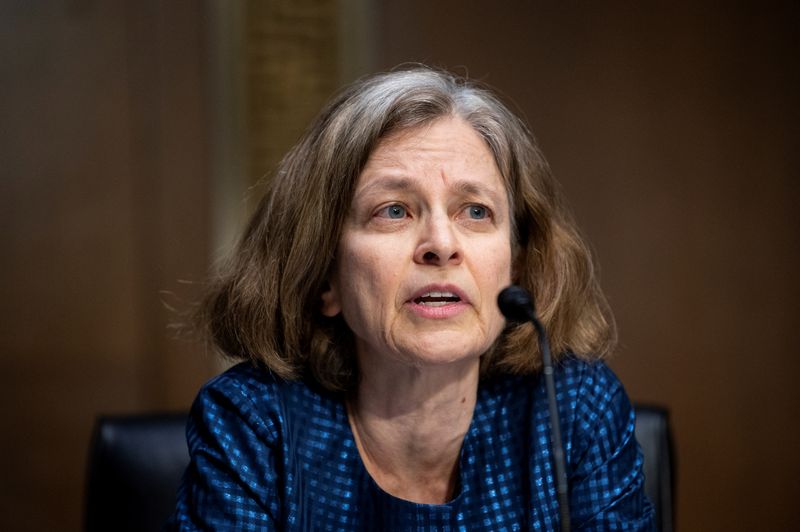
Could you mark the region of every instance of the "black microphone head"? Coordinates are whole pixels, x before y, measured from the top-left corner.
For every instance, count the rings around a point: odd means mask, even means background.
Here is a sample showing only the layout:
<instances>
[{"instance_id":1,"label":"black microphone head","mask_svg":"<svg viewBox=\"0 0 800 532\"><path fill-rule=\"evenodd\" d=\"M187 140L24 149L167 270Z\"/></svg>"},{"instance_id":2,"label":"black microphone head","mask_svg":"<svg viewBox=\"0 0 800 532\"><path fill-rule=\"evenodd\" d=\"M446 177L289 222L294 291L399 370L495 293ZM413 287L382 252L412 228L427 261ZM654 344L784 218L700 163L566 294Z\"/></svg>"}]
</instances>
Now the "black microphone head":
<instances>
[{"instance_id":1,"label":"black microphone head","mask_svg":"<svg viewBox=\"0 0 800 532\"><path fill-rule=\"evenodd\" d=\"M498 305L502 313L509 322L522 323L535 320L533 299L527 291L518 285L510 285L501 291L497 299Z\"/></svg>"}]
</instances>

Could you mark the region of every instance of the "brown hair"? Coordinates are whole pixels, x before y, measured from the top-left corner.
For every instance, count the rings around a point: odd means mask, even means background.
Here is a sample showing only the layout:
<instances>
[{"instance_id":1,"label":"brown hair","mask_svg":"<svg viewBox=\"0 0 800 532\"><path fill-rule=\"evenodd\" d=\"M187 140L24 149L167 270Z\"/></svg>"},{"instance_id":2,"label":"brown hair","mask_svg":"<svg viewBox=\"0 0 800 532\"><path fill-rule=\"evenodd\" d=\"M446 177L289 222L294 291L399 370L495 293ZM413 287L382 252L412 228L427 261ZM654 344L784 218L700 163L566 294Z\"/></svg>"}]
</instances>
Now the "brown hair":
<instances>
[{"instance_id":1,"label":"brown hair","mask_svg":"<svg viewBox=\"0 0 800 532\"><path fill-rule=\"evenodd\" d=\"M358 378L352 334L341 316L327 318L321 315L321 295L336 257L335 252L358 178L377 142L389 133L429 123L442 117L457 116L469 123L488 143L507 186L512 213L512 248L515 258L514 281L535 295L538 313L549 333L554 354L570 352L585 358L599 358L612 351L615 341L614 323L596 279L591 255L561 198L557 184L528 127L486 88L444 71L417 66L365 78L348 87L328 104L281 162L235 252L209 291L202 317L214 342L229 357L259 361L283 379L310 376L328 390L353 390ZM482 373L530 373L541 367L532 326L508 327L482 359Z\"/></svg>"}]
</instances>

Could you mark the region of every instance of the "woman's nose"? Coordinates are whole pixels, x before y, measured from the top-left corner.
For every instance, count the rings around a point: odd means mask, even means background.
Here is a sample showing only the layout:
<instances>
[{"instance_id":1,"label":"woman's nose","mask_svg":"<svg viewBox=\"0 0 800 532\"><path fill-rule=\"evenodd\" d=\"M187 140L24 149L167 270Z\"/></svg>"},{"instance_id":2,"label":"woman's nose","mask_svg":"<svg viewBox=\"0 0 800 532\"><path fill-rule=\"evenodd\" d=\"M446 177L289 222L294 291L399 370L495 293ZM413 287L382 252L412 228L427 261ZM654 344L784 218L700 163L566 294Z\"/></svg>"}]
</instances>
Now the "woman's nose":
<instances>
[{"instance_id":1,"label":"woman's nose","mask_svg":"<svg viewBox=\"0 0 800 532\"><path fill-rule=\"evenodd\" d=\"M419 243L415 251L414 259L417 263L441 266L449 264L460 264L463 256L459 238L448 216L443 214L430 217L420 228Z\"/></svg>"}]
</instances>

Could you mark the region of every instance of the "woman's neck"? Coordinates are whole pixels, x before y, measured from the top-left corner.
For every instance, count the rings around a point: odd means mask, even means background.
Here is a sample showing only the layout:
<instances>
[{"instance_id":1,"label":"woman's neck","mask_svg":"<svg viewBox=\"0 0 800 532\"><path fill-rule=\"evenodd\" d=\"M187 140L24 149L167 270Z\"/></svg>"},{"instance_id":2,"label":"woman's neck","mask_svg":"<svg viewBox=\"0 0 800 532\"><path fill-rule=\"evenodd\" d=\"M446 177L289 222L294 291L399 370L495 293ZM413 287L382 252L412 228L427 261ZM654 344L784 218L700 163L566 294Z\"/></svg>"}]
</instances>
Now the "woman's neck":
<instances>
[{"instance_id":1,"label":"woman's neck","mask_svg":"<svg viewBox=\"0 0 800 532\"><path fill-rule=\"evenodd\" d=\"M451 499L456 487L461 446L472 419L477 393L479 362L476 358L450 365L422 367L411 367L398 364L381 368L362 364L361 379L357 396L347 404L350 423L362 460L371 476L384 491L400 498L420 503L441 504Z\"/></svg>"}]
</instances>

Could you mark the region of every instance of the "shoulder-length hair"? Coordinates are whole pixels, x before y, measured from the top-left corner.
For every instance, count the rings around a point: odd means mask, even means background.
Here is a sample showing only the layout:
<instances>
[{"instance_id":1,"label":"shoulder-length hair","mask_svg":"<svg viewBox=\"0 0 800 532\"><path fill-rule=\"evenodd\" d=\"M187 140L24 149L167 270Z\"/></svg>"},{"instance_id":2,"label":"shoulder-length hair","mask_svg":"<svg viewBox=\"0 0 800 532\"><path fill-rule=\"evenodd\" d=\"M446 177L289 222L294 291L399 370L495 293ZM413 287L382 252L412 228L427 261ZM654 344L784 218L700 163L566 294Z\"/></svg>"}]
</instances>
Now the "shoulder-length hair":
<instances>
[{"instance_id":1,"label":"shoulder-length hair","mask_svg":"<svg viewBox=\"0 0 800 532\"><path fill-rule=\"evenodd\" d=\"M336 258L335 253L358 178L378 141L392 132L420 126L445 117L460 117L473 127L491 149L508 191L512 213L513 280L536 296L538 314L549 333L553 352L589 358L601 358L613 349L616 338L613 320L596 278L590 251L578 233L544 157L526 125L487 88L444 71L416 66L365 78L344 89L322 111L281 162L233 255L212 284L201 315L211 337L221 351L232 358L258 361L283 379L312 378L329 391L350 391L357 385L358 374L353 337L341 315L331 319L321 314L321 297ZM532 326L508 326L482 360L482 374L538 372L541 362Z\"/></svg>"}]
</instances>

